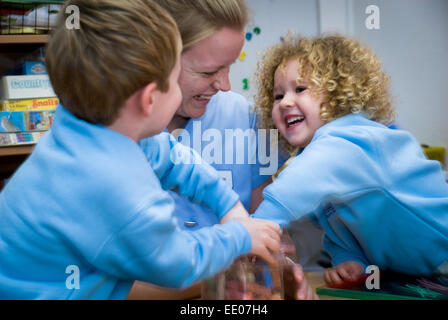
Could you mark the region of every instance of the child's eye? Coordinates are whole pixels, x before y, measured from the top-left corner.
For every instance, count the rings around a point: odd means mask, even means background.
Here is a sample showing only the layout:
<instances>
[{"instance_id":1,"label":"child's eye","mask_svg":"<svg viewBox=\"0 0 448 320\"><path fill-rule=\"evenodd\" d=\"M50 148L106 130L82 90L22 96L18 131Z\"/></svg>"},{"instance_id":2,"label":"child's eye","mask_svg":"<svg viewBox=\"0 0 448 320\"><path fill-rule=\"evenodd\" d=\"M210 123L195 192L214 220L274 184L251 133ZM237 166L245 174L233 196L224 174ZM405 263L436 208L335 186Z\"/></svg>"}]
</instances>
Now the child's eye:
<instances>
[{"instance_id":1,"label":"child's eye","mask_svg":"<svg viewBox=\"0 0 448 320\"><path fill-rule=\"evenodd\" d=\"M296 88L296 92L299 93L303 92L303 91L307 90L307 88L303 86L299 86Z\"/></svg>"},{"instance_id":2,"label":"child's eye","mask_svg":"<svg viewBox=\"0 0 448 320\"><path fill-rule=\"evenodd\" d=\"M283 95L281 94L277 94L275 95L274 96L274 100L279 100L283 99Z\"/></svg>"}]
</instances>

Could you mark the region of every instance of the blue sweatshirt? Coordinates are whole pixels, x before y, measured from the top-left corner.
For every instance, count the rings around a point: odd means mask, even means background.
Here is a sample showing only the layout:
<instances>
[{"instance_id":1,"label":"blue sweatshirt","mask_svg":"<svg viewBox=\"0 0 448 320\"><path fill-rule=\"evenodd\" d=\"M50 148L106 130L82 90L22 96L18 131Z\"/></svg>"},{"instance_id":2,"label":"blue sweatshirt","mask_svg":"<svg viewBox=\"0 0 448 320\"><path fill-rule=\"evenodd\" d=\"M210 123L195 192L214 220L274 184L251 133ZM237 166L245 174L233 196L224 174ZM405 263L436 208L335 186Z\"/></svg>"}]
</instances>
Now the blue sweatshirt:
<instances>
[{"instance_id":1,"label":"blue sweatshirt","mask_svg":"<svg viewBox=\"0 0 448 320\"><path fill-rule=\"evenodd\" d=\"M164 189L174 188L194 201L207 205L220 218L236 203L238 197L211 167L204 165L174 165L176 157L197 156L193 151L179 144L168 134L161 134L149 139L146 156L134 141L101 125L93 125L77 118L59 105L51 131L43 137L31 155L13 176L0 195L0 299L122 299L126 297L135 279L167 287L186 287L194 282L208 277L230 265L235 258L250 251L251 243L248 231L237 221L193 232L180 231L172 216L174 202Z\"/></svg>"},{"instance_id":2,"label":"blue sweatshirt","mask_svg":"<svg viewBox=\"0 0 448 320\"><path fill-rule=\"evenodd\" d=\"M366 265L373 264L383 269L389 269L411 274L432 274L448 260L448 187L439 162L426 159L417 141L407 131L393 130L359 115L351 114L331 122L318 129L310 143L263 193L264 199L253 217L272 220L284 226L308 213L315 215L324 231L324 246L332 257L334 265L347 260L354 260Z\"/></svg>"},{"instance_id":3,"label":"blue sweatshirt","mask_svg":"<svg viewBox=\"0 0 448 320\"><path fill-rule=\"evenodd\" d=\"M257 144L258 138L264 139L257 129L255 113L251 112L248 101L242 96L230 91L224 92L220 91L212 97L206 108L206 112L198 119L189 119L183 128L174 132L181 144L191 147L202 156L202 160L208 163L217 170L226 181L239 196L240 200L247 210L250 210L251 194L252 190L268 179L278 168L283 162L280 153L270 152L268 141L262 141ZM174 216L178 219L179 227L183 229L193 230L219 223L217 217L207 208L191 201L175 192L169 191L175 203ZM140 143L145 152L147 145L145 138ZM254 141L250 137L251 131L256 135ZM261 150L257 148L261 145Z\"/></svg>"}]
</instances>

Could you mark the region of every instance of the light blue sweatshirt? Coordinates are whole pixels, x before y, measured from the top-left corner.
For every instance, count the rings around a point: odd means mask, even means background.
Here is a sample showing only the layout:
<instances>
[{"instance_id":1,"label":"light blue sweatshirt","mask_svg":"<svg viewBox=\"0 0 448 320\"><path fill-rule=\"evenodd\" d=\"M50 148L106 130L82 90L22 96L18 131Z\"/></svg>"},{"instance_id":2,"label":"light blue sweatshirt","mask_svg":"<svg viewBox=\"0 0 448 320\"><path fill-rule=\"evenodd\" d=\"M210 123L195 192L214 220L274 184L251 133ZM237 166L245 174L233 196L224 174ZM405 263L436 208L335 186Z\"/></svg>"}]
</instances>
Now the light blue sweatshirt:
<instances>
[{"instance_id":1,"label":"light blue sweatshirt","mask_svg":"<svg viewBox=\"0 0 448 320\"><path fill-rule=\"evenodd\" d=\"M160 134L147 141L146 156L134 141L101 125L93 125L75 117L59 105L51 131L43 137L31 155L14 175L0 195L0 299L124 299L135 279L167 287L186 287L194 282L208 277L230 265L235 258L250 251L251 241L247 230L237 221L193 232L180 231L172 216L174 202L164 189L174 188L194 201L207 205L220 218L236 203L238 197L209 165L172 165L179 156L198 156L191 150L179 144L168 134Z\"/></svg>"},{"instance_id":2,"label":"light blue sweatshirt","mask_svg":"<svg viewBox=\"0 0 448 320\"><path fill-rule=\"evenodd\" d=\"M257 141L259 137L263 138L256 126L256 116L251 110L248 102L243 96L230 91L224 92L220 91L215 94L207 105L206 112L198 119L189 119L183 128L177 131L178 141L184 145L191 147L202 156L202 160L208 163L217 170L238 195L246 210L250 210L251 196L252 190L272 176L283 162L280 152L271 151L267 140L260 143L262 151L258 149ZM185 197L175 192L169 191L175 202L174 216L178 219L179 227L188 230L193 230L219 223L218 218L208 208L190 201ZM140 144L145 152L147 139L143 139ZM253 131L256 140L251 140L250 135Z\"/></svg>"},{"instance_id":3,"label":"light blue sweatshirt","mask_svg":"<svg viewBox=\"0 0 448 320\"><path fill-rule=\"evenodd\" d=\"M318 129L310 143L264 192L264 199L253 217L272 220L284 226L308 213L315 215L324 231L324 246L332 257L334 265L347 260L354 260L366 265L373 264L383 269L390 269L404 273L429 275L434 272L448 260L448 187L439 162L426 159L417 141L407 131L393 130L359 115L351 114L331 122Z\"/></svg>"}]
</instances>

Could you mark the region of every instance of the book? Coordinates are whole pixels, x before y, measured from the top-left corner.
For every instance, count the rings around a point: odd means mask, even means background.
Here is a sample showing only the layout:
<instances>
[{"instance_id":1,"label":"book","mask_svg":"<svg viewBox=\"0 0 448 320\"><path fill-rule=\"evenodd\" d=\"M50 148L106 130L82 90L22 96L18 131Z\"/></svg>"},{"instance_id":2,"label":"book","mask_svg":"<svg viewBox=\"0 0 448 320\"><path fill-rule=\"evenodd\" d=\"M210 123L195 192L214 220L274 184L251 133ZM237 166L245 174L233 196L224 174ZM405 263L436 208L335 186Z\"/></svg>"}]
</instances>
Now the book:
<instances>
[{"instance_id":1,"label":"book","mask_svg":"<svg viewBox=\"0 0 448 320\"><path fill-rule=\"evenodd\" d=\"M42 98L38 99L34 99L12 100L6 100L0 101L0 111L38 111L55 110L59 102L59 98Z\"/></svg>"},{"instance_id":2,"label":"book","mask_svg":"<svg viewBox=\"0 0 448 320\"><path fill-rule=\"evenodd\" d=\"M24 61L13 68L2 74L5 75L30 75L47 74L45 63L40 61Z\"/></svg>"},{"instance_id":3,"label":"book","mask_svg":"<svg viewBox=\"0 0 448 320\"><path fill-rule=\"evenodd\" d=\"M55 26L58 13L62 6L63 5L57 4L46 4L48 5L37 6L37 7L25 12L19 10L16 14L12 9L8 14L6 10L2 11L3 14L0 16L0 20L2 28L21 27L39 27L48 29Z\"/></svg>"},{"instance_id":4,"label":"book","mask_svg":"<svg viewBox=\"0 0 448 320\"><path fill-rule=\"evenodd\" d=\"M439 161L443 168L445 165L445 154L446 150L444 146L431 146L423 144L422 143L422 148L425 155L428 159L435 160Z\"/></svg>"},{"instance_id":5,"label":"book","mask_svg":"<svg viewBox=\"0 0 448 320\"><path fill-rule=\"evenodd\" d=\"M351 284L344 283L337 286L323 286L315 289L318 295L330 296L344 298L366 300L448 300L448 278L441 276L424 277L422 276L417 277L389 271L385 272L381 272L379 289L368 289L364 282L359 282Z\"/></svg>"},{"instance_id":6,"label":"book","mask_svg":"<svg viewBox=\"0 0 448 320\"><path fill-rule=\"evenodd\" d=\"M46 132L42 132L30 132L8 133L0 133L0 147L19 145L21 145L36 144L42 137Z\"/></svg>"},{"instance_id":7,"label":"book","mask_svg":"<svg viewBox=\"0 0 448 320\"><path fill-rule=\"evenodd\" d=\"M48 29L46 28L32 27L10 27L8 28L1 28L0 30L0 34L7 35L30 34L44 34L48 33Z\"/></svg>"},{"instance_id":8,"label":"book","mask_svg":"<svg viewBox=\"0 0 448 320\"><path fill-rule=\"evenodd\" d=\"M38 131L44 131L49 130L52 124L55 111L53 110L49 110L47 111L14 111L0 112L0 132L15 132Z\"/></svg>"},{"instance_id":9,"label":"book","mask_svg":"<svg viewBox=\"0 0 448 320\"><path fill-rule=\"evenodd\" d=\"M0 16L17 15L26 15L27 11L28 10L23 9L5 8L0 8Z\"/></svg>"},{"instance_id":10,"label":"book","mask_svg":"<svg viewBox=\"0 0 448 320\"><path fill-rule=\"evenodd\" d=\"M56 97L56 95L54 92L48 75L21 75L17 76L6 76L2 77L0 84L0 100L26 99Z\"/></svg>"}]
</instances>

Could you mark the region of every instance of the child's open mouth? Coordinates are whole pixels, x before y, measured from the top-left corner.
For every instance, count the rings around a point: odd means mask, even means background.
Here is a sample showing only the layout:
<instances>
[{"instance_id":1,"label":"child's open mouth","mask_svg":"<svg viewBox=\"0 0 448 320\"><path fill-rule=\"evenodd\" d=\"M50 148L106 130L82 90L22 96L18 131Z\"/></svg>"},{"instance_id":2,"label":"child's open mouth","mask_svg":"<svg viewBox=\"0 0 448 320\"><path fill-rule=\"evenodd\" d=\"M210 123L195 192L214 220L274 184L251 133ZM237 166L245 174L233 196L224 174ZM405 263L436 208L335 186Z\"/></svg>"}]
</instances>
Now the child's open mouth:
<instances>
[{"instance_id":1,"label":"child's open mouth","mask_svg":"<svg viewBox=\"0 0 448 320\"><path fill-rule=\"evenodd\" d=\"M303 116L287 116L285 117L286 127L289 129L294 127L298 125L302 122L304 121L305 117Z\"/></svg>"}]
</instances>

